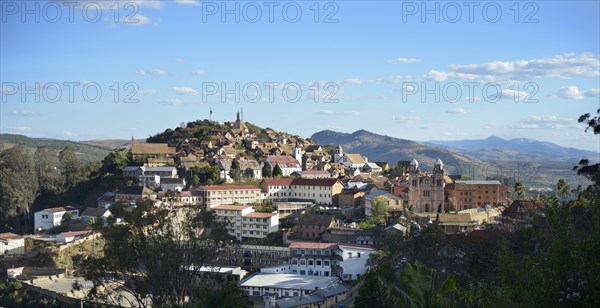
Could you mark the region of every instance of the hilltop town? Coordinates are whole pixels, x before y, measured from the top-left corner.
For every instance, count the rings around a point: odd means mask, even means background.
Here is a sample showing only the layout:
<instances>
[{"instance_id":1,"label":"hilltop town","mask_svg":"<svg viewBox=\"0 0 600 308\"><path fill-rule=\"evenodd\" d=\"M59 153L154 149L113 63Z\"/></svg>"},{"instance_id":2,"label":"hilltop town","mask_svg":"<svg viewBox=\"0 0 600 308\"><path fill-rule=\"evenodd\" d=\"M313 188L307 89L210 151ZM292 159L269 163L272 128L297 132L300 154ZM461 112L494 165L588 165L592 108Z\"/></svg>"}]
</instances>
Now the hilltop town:
<instances>
[{"instance_id":1,"label":"hilltop town","mask_svg":"<svg viewBox=\"0 0 600 308\"><path fill-rule=\"evenodd\" d=\"M465 254L473 252L471 244L498 238L498 232L510 234L531 226L535 220L543 217L547 205L541 200L524 200L522 187L509 188L497 181L466 178L460 175L449 174L444 162L438 158L431 170L425 170L415 158L394 162L375 162L357 153L346 153L340 145L319 145L305 138L258 127L243 121L238 112L235 122L219 123L207 120L191 122L148 138L145 144L132 139L129 149L116 149L113 154L125 160L118 166L109 162L114 189L102 191L91 208L75 204L55 206L34 211L30 235L0 233L0 249L8 260L4 275L12 278L27 277L29 289L44 292L65 303L74 303L87 296L86 287L71 290L67 285L75 283L92 288L99 286L111 291L111 282L124 280L123 285L129 284L125 275L88 268L97 252L110 246L110 234L123 226L140 228L142 237L161 230L167 223L170 236L176 238L186 222L202 216L202 223L185 239L194 238L201 244L207 239L222 243L210 249L214 255L206 264L177 264L198 275L222 276L236 284L259 307L300 307L323 304L328 307L355 302L369 269L377 269L382 259L400 271L408 261L425 258L434 260L427 264L445 272L451 259L455 271L464 271ZM62 258L68 252L64 265L31 266L40 254ZM451 240L444 240L445 245L419 248L419 242L432 233ZM124 292L117 305L127 305L123 299L132 296ZM51 284L42 278L49 275ZM153 216L166 218L152 220Z\"/></svg>"}]
</instances>

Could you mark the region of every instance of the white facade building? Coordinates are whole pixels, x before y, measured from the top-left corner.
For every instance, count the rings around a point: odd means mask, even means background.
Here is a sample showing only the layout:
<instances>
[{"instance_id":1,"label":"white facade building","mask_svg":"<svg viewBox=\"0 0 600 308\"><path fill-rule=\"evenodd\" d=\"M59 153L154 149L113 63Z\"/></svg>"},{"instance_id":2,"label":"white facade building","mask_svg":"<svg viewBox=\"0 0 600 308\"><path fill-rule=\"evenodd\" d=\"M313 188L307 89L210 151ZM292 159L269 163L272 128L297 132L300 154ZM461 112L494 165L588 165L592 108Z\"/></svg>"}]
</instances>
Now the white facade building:
<instances>
[{"instance_id":1,"label":"white facade building","mask_svg":"<svg viewBox=\"0 0 600 308\"><path fill-rule=\"evenodd\" d=\"M264 213L254 212L254 210L251 206L231 205L218 205L211 208L215 213L218 218L224 222L229 234L236 237L238 241L249 239L256 239L265 238L268 233L279 231L279 215L276 213Z\"/></svg>"},{"instance_id":2,"label":"white facade building","mask_svg":"<svg viewBox=\"0 0 600 308\"><path fill-rule=\"evenodd\" d=\"M236 203L243 204L248 204L254 202L261 202L261 193L259 187L251 185L214 185L212 186L201 186L196 190L200 195L200 201L208 210L215 206L223 204L232 204Z\"/></svg>"},{"instance_id":3,"label":"white facade building","mask_svg":"<svg viewBox=\"0 0 600 308\"><path fill-rule=\"evenodd\" d=\"M339 282L339 278L335 277L311 276L305 275L283 274L277 274L257 273L245 279L240 283L240 287L250 296L255 296L274 295L277 297L286 297L306 295L318 289L322 289L333 285Z\"/></svg>"},{"instance_id":4,"label":"white facade building","mask_svg":"<svg viewBox=\"0 0 600 308\"><path fill-rule=\"evenodd\" d=\"M344 280L356 280L365 273L368 268L367 263L370 255L376 251L376 250L370 247L366 246L339 244L336 254L341 257L341 261L334 260L334 263L338 266L341 271L337 272L338 276ZM334 264L334 269L336 268Z\"/></svg>"},{"instance_id":5,"label":"white facade building","mask_svg":"<svg viewBox=\"0 0 600 308\"><path fill-rule=\"evenodd\" d=\"M68 206L66 207L62 207L50 208L35 212L34 217L34 228L36 231L47 230L57 226L60 226L64 215L68 212L72 214L72 218L79 218L79 211L74 207Z\"/></svg>"},{"instance_id":6,"label":"white facade building","mask_svg":"<svg viewBox=\"0 0 600 308\"><path fill-rule=\"evenodd\" d=\"M0 256L19 255L25 253L25 236L19 235L12 233L0 233Z\"/></svg>"}]
</instances>

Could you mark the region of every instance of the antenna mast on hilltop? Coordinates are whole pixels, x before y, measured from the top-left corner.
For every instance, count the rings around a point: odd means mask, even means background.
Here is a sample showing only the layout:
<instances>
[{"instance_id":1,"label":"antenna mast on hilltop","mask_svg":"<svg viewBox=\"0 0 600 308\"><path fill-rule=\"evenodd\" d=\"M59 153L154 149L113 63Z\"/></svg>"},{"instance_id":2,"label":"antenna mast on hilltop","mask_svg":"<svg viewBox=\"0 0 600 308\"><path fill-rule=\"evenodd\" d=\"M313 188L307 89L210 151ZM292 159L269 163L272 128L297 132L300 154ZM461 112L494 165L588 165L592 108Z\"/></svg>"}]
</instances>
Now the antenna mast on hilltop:
<instances>
[{"instance_id":1,"label":"antenna mast on hilltop","mask_svg":"<svg viewBox=\"0 0 600 308\"><path fill-rule=\"evenodd\" d=\"M242 122L244 118L243 113L243 108L241 108L241 120Z\"/></svg>"},{"instance_id":2,"label":"antenna mast on hilltop","mask_svg":"<svg viewBox=\"0 0 600 308\"><path fill-rule=\"evenodd\" d=\"M209 113L209 121L212 122L212 116L213 112L211 107Z\"/></svg>"}]
</instances>

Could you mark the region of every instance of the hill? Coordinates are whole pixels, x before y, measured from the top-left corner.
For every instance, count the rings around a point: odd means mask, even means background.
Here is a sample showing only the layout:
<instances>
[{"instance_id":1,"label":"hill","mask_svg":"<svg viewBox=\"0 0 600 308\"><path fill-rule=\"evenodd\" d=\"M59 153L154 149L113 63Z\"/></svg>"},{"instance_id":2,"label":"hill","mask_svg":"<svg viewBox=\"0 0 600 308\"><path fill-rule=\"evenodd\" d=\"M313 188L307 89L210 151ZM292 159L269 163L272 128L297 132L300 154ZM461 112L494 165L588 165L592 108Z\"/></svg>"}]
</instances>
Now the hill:
<instances>
[{"instance_id":1,"label":"hill","mask_svg":"<svg viewBox=\"0 0 600 308\"><path fill-rule=\"evenodd\" d=\"M434 141L425 142L425 144L446 148L482 160L505 161L557 162L563 162L567 161L576 162L583 158L587 158L592 160L596 160L600 157L600 153L582 150L569 147L563 147L553 143L524 138L507 140L494 136L485 139L477 140Z\"/></svg>"},{"instance_id":2,"label":"hill","mask_svg":"<svg viewBox=\"0 0 600 308\"><path fill-rule=\"evenodd\" d=\"M371 161L386 161L392 165L396 165L399 160L408 161L415 157L419 162L424 170L431 170L436 159L439 158L448 166L458 166L470 164L481 164L482 162L466 155L462 155L446 149L442 149L413 141L375 134L364 130L360 130L350 134L325 130L313 134L311 138L315 143L333 145L341 145L345 152L352 153L359 153L366 157Z\"/></svg>"},{"instance_id":3,"label":"hill","mask_svg":"<svg viewBox=\"0 0 600 308\"><path fill-rule=\"evenodd\" d=\"M112 150L110 148L78 142L66 140L61 140L41 138L31 138L26 136L13 134L0 134L0 151L2 151L15 146L20 145L24 147L31 152L35 151L37 147L47 147L55 151L56 154L67 146L71 147L74 152L79 155L80 159L85 162L100 161Z\"/></svg>"}]
</instances>

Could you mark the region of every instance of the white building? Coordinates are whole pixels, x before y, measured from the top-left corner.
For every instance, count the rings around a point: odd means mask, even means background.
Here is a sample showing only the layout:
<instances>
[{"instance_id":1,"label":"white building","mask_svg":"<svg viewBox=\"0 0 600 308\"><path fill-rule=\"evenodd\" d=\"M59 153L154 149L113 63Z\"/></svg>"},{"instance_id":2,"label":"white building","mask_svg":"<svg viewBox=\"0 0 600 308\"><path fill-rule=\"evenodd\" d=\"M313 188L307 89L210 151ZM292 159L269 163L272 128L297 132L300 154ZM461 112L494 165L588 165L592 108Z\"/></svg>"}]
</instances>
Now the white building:
<instances>
[{"instance_id":1,"label":"white building","mask_svg":"<svg viewBox=\"0 0 600 308\"><path fill-rule=\"evenodd\" d=\"M185 179L183 178L162 178L160 184L161 190L164 191L176 191L180 192L185 189L186 183Z\"/></svg>"},{"instance_id":2,"label":"white building","mask_svg":"<svg viewBox=\"0 0 600 308\"><path fill-rule=\"evenodd\" d=\"M283 274L277 274L257 273L245 279L240 283L240 287L250 296L255 296L274 295L277 297L286 297L306 295L318 289L322 289L333 285L339 282L339 278L335 277L313 276L305 275Z\"/></svg>"},{"instance_id":3,"label":"white building","mask_svg":"<svg viewBox=\"0 0 600 308\"><path fill-rule=\"evenodd\" d=\"M111 213L109 209L101 208L93 208L89 207L85 209L81 215L82 221L86 223L91 224L95 223L98 220L102 220L106 226L108 224L107 220L111 215Z\"/></svg>"},{"instance_id":4,"label":"white building","mask_svg":"<svg viewBox=\"0 0 600 308\"><path fill-rule=\"evenodd\" d=\"M256 239L265 238L268 233L279 231L279 215L276 213L264 213L254 212L254 210L251 206L235 205L218 205L211 208L219 219L225 222L225 225L230 235L235 236L238 241L250 239Z\"/></svg>"},{"instance_id":5,"label":"white building","mask_svg":"<svg viewBox=\"0 0 600 308\"><path fill-rule=\"evenodd\" d=\"M91 233L88 231L71 231L69 232L64 232L56 235L55 239L59 242L66 243L74 242L72 241L82 238L86 236Z\"/></svg>"},{"instance_id":6,"label":"white building","mask_svg":"<svg viewBox=\"0 0 600 308\"><path fill-rule=\"evenodd\" d=\"M302 167L301 163L295 158L291 156L285 155L268 155L266 159L265 163L269 164L273 171L278 164L282 171L282 176L289 176L293 173L298 171L302 171Z\"/></svg>"},{"instance_id":7,"label":"white building","mask_svg":"<svg viewBox=\"0 0 600 308\"><path fill-rule=\"evenodd\" d=\"M369 246L348 244L305 242L292 242L289 247L290 251L290 264L261 269L261 272L268 273L295 274L313 276L333 276L341 278L344 280L356 280L366 273L368 268L367 263L370 255L377 251Z\"/></svg>"},{"instance_id":8,"label":"white building","mask_svg":"<svg viewBox=\"0 0 600 308\"><path fill-rule=\"evenodd\" d=\"M255 160L251 159L240 159L236 161L238 161L240 168L240 177L247 179L262 179L262 168L259 163ZM235 182L230 176L231 166L234 159L218 159L218 166L221 171L219 172L220 179L224 180L228 183Z\"/></svg>"},{"instance_id":9,"label":"white building","mask_svg":"<svg viewBox=\"0 0 600 308\"><path fill-rule=\"evenodd\" d=\"M209 209L215 206L223 204L232 204L236 203L243 204L248 204L254 202L261 202L261 190L257 186L249 185L214 185L210 186L199 186L196 191L200 194L200 201L202 205Z\"/></svg>"},{"instance_id":10,"label":"white building","mask_svg":"<svg viewBox=\"0 0 600 308\"><path fill-rule=\"evenodd\" d=\"M361 169L368 162L367 159L359 154L351 154L345 153L337 162L343 165L347 168L352 169Z\"/></svg>"},{"instance_id":11,"label":"white building","mask_svg":"<svg viewBox=\"0 0 600 308\"><path fill-rule=\"evenodd\" d=\"M20 255L25 253L25 236L19 235L12 233L0 233L0 256Z\"/></svg>"},{"instance_id":12,"label":"white building","mask_svg":"<svg viewBox=\"0 0 600 308\"><path fill-rule=\"evenodd\" d=\"M344 187L342 183L336 179L332 178L320 178L316 179L300 178L292 179L264 179L260 186L264 194L264 197L273 201L287 201L291 199L300 200L311 200L318 204L331 205L338 206L338 197Z\"/></svg>"},{"instance_id":13,"label":"white building","mask_svg":"<svg viewBox=\"0 0 600 308\"><path fill-rule=\"evenodd\" d=\"M79 210L71 206L67 206L63 207L50 208L39 211L34 213L34 228L36 231L47 230L57 226L60 226L64 215L68 212L72 215L72 218L79 218Z\"/></svg>"},{"instance_id":14,"label":"white building","mask_svg":"<svg viewBox=\"0 0 600 308\"><path fill-rule=\"evenodd\" d=\"M147 187L153 189L158 188L161 184L161 177L157 175L139 175L141 176L137 177L138 181L137 185L140 186Z\"/></svg>"},{"instance_id":15,"label":"white building","mask_svg":"<svg viewBox=\"0 0 600 308\"><path fill-rule=\"evenodd\" d=\"M339 271L335 271L337 275L344 280L355 280L363 276L368 268L367 263L370 255L377 251L370 247L366 246L339 244L336 254L341 257L341 261L334 260L334 271L339 265Z\"/></svg>"},{"instance_id":16,"label":"white building","mask_svg":"<svg viewBox=\"0 0 600 308\"><path fill-rule=\"evenodd\" d=\"M290 251L290 260L291 265L290 269L292 274L316 276L334 276L332 269L338 244L332 243L297 242L292 242L289 247Z\"/></svg>"}]
</instances>

